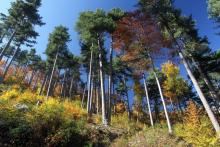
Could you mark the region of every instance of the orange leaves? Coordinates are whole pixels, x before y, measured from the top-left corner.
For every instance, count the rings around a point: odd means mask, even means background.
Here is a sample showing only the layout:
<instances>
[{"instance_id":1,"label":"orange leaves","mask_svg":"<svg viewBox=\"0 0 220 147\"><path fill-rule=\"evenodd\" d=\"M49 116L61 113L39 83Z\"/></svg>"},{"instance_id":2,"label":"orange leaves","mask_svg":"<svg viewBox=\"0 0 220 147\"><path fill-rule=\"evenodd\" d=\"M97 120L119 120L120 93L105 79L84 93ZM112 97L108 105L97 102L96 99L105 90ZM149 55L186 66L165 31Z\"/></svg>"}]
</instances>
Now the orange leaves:
<instances>
[{"instance_id":1,"label":"orange leaves","mask_svg":"<svg viewBox=\"0 0 220 147\"><path fill-rule=\"evenodd\" d=\"M117 27L114 33L113 32L114 44L114 49L117 51L121 51L123 54L122 60L128 62L130 67L136 68L134 69L136 70L145 70L150 67L149 66L148 53L152 54L156 54L160 53L160 49L164 46L164 41L163 36L158 28L156 23L150 15L145 14L138 11L134 11L134 12L129 13L122 19L117 23Z\"/></svg>"}]
</instances>

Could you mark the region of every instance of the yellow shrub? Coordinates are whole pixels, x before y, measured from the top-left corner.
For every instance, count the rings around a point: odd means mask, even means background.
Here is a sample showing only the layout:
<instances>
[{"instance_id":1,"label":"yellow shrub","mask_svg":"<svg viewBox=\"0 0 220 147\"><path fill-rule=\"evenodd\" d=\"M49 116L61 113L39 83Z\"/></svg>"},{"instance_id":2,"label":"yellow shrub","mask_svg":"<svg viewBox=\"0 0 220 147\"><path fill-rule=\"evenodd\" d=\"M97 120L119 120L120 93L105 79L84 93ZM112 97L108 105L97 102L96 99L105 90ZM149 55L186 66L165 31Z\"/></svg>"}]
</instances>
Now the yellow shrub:
<instances>
[{"instance_id":1,"label":"yellow shrub","mask_svg":"<svg viewBox=\"0 0 220 147\"><path fill-rule=\"evenodd\" d=\"M19 95L19 91L16 89L13 89L3 92L1 96L0 97L1 100L10 100L18 97Z\"/></svg>"},{"instance_id":2,"label":"yellow shrub","mask_svg":"<svg viewBox=\"0 0 220 147\"><path fill-rule=\"evenodd\" d=\"M66 99L63 103L64 109L64 113L65 117L67 117L73 119L78 119L86 116L87 114L87 112L80 107L77 103L67 100Z\"/></svg>"},{"instance_id":3,"label":"yellow shrub","mask_svg":"<svg viewBox=\"0 0 220 147\"><path fill-rule=\"evenodd\" d=\"M174 130L176 135L183 138L186 141L194 146L199 147L206 147L211 146L215 147L216 146L220 146L220 143L216 137L215 131L214 131L210 121L206 115L201 115L200 111L197 109L196 105L192 102L190 102L187 109L186 115L184 119L184 124L179 124L175 126Z\"/></svg>"}]
</instances>

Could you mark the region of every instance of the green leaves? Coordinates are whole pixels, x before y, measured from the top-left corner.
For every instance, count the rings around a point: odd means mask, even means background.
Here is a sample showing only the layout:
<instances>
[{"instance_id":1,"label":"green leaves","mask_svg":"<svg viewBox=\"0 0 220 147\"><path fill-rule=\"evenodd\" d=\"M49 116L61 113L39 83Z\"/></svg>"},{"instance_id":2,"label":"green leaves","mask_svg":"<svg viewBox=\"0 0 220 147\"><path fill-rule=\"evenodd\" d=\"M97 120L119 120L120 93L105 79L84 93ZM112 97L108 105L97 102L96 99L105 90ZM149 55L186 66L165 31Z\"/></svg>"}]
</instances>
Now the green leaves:
<instances>
[{"instance_id":1,"label":"green leaves","mask_svg":"<svg viewBox=\"0 0 220 147\"><path fill-rule=\"evenodd\" d=\"M47 56L51 58L55 57L55 56L58 51L60 55L61 55L66 52L67 52L67 42L71 41L70 40L70 37L68 31L68 29L66 27L62 26L57 26L53 32L49 35L48 43L46 51Z\"/></svg>"}]
</instances>

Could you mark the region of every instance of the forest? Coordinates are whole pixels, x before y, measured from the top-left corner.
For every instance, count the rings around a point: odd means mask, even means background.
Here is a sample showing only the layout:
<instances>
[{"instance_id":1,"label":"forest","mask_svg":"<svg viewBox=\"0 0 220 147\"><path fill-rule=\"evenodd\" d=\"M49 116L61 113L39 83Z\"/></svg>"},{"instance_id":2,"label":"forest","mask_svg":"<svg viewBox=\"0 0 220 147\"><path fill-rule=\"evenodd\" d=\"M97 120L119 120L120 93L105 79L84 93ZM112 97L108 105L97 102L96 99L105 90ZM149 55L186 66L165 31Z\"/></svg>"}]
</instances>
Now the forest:
<instances>
[{"instance_id":1,"label":"forest","mask_svg":"<svg viewBox=\"0 0 220 147\"><path fill-rule=\"evenodd\" d=\"M40 7L45 3L41 0L16 0L11 3L7 13L0 13L0 147L93 147L192 147L220 147L220 50L215 50L210 47L209 37L200 35L196 21L192 16L184 15L180 9L176 8L174 0L138 0L133 10L128 11L115 7L108 11L98 7L95 11L85 10L78 15L77 22L72 24L72 28L68 28L60 23L49 35L44 53L46 58L37 52L38 48L33 47L37 43L36 38L40 36L35 27L42 27L47 24L39 12ZM217 29L220 25L220 0L206 0L209 17L216 25L216 34L220 35ZM69 46L70 41L80 44L80 55L76 55ZM71 40L70 30L77 32L78 40Z\"/></svg>"}]
</instances>

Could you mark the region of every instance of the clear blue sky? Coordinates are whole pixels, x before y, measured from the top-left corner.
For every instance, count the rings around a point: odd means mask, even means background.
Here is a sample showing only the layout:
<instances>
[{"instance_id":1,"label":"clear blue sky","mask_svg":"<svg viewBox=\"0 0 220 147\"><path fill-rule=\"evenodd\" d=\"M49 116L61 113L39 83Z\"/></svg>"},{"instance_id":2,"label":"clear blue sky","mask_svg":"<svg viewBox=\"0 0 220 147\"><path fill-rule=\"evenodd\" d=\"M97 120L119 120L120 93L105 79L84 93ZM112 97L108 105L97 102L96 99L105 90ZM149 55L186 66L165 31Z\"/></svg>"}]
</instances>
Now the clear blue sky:
<instances>
[{"instance_id":1,"label":"clear blue sky","mask_svg":"<svg viewBox=\"0 0 220 147\"><path fill-rule=\"evenodd\" d=\"M80 12L88 10L96 10L97 8L101 8L108 11L115 7L119 7L126 11L130 10L135 9L135 5L137 2L137 0L108 0L110 1L104 0L43 0L41 8L39 10L44 22L47 24L42 27L37 29L40 35L37 39L37 44L34 46L39 54L43 53L46 47L49 33L53 31L54 27L61 24L69 28L69 32L71 36L72 41L68 44L71 51L75 54L80 55L80 48L78 44L78 40L77 35L74 29L75 22L76 22ZM207 35L211 44L211 47L215 50L220 48L220 36L216 35L217 30L215 28L215 24L208 19L206 0L176 0L176 6L181 9L185 15L190 15L191 13L196 20L199 32L202 36ZM0 0L0 12L5 13L10 6L10 2L15 0Z\"/></svg>"}]
</instances>

